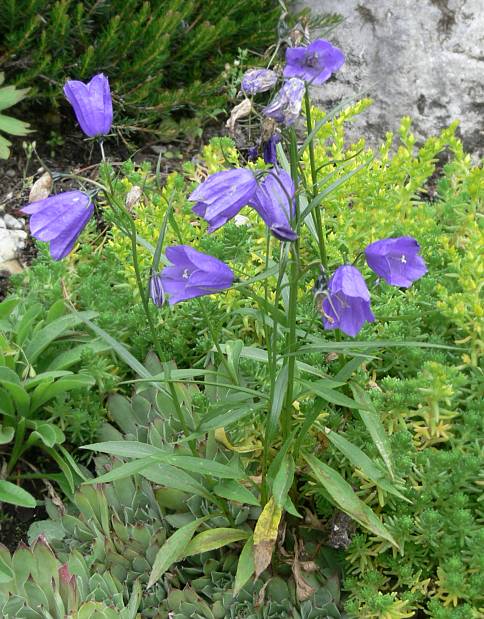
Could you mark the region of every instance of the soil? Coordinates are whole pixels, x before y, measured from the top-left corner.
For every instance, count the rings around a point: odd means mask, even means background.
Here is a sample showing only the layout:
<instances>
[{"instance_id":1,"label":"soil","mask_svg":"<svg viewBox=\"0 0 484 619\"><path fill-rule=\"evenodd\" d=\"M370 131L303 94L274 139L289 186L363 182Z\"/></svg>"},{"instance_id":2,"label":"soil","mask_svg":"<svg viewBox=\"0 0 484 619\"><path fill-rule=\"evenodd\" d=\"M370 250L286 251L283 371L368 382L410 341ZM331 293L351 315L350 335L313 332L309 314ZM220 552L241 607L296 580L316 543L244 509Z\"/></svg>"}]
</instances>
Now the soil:
<instances>
[{"instance_id":1,"label":"soil","mask_svg":"<svg viewBox=\"0 0 484 619\"><path fill-rule=\"evenodd\" d=\"M0 543L7 547L10 552L14 552L20 542L28 543L28 531L31 524L36 521L46 519L47 515L44 508L41 506L34 509L30 509L3 504L0 518Z\"/></svg>"}]
</instances>

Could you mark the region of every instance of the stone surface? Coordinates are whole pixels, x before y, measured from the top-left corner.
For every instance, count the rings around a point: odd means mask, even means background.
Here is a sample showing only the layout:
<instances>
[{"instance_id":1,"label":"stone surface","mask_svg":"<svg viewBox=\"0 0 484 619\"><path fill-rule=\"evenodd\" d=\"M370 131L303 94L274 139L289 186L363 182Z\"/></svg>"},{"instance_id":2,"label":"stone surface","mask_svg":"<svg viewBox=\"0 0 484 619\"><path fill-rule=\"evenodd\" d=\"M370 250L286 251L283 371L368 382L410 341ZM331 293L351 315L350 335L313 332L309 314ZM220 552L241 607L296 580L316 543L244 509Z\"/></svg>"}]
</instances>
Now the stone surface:
<instances>
[{"instance_id":1,"label":"stone surface","mask_svg":"<svg viewBox=\"0 0 484 619\"><path fill-rule=\"evenodd\" d=\"M387 131L397 131L401 117L407 115L413 117L415 133L420 140L437 133L455 119L460 120L460 131L467 149L479 155L484 154L484 0L333 0L304 0L298 2L298 8L308 6L316 13L334 12L343 16L346 20L332 32L331 41L343 50L347 58L345 65L330 82L313 90L317 99L325 108L354 93L368 88L375 104L360 117L352 131L352 138L362 134L373 144L381 142Z\"/></svg>"},{"instance_id":2,"label":"stone surface","mask_svg":"<svg viewBox=\"0 0 484 619\"><path fill-rule=\"evenodd\" d=\"M9 260L4 262L0 263L0 271L6 272L10 275L12 275L20 272L24 269L18 260Z\"/></svg>"},{"instance_id":3,"label":"stone surface","mask_svg":"<svg viewBox=\"0 0 484 619\"><path fill-rule=\"evenodd\" d=\"M0 269L2 263L16 258L18 251L25 246L25 240L27 237L27 233L22 230L12 230L5 228L0 228Z\"/></svg>"}]
</instances>

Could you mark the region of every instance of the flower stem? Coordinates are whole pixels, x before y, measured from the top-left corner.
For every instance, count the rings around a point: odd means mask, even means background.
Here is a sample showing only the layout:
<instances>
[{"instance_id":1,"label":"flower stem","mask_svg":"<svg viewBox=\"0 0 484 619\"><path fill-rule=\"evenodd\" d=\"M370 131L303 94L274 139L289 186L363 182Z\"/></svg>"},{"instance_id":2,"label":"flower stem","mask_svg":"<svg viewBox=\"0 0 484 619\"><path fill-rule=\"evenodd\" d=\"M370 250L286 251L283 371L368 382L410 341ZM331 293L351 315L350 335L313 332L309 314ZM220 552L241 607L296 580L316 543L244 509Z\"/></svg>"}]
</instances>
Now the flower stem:
<instances>
[{"instance_id":1,"label":"flower stem","mask_svg":"<svg viewBox=\"0 0 484 619\"><path fill-rule=\"evenodd\" d=\"M299 240L291 245L291 266L289 280L290 285L289 294L288 323L289 327L289 331L286 349L288 368L287 386L285 400L281 416L281 423L283 440L285 440L290 433L291 429L293 394L295 367L296 333L297 303L299 272ZM298 188L298 162L297 137L294 129L291 127L290 144L290 156L291 176L295 187ZM299 231L299 201L297 192L296 190L295 206L295 229Z\"/></svg>"},{"instance_id":2,"label":"flower stem","mask_svg":"<svg viewBox=\"0 0 484 619\"><path fill-rule=\"evenodd\" d=\"M322 221L320 206L316 206L312 211L312 214L318 237L319 252L321 261L321 263L326 271L327 269L327 258L325 242L325 227ZM312 200L316 197L318 189L317 184L317 172L315 159L314 144L313 139L310 139L308 146L309 153L312 187L311 196ZM308 86L306 87L305 96L305 112L306 118L307 134L310 135L313 129L311 114L311 105Z\"/></svg>"}]
</instances>

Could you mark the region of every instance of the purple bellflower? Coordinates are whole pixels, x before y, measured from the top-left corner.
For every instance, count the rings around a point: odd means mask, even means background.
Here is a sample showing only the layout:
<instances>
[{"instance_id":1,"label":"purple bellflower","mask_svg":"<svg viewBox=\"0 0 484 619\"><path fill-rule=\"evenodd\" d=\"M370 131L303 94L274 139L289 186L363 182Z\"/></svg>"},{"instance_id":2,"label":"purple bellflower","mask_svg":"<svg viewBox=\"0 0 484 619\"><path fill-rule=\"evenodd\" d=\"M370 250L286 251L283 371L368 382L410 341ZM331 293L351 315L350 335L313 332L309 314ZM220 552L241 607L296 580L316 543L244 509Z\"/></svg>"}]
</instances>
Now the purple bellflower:
<instances>
[{"instance_id":1,"label":"purple bellflower","mask_svg":"<svg viewBox=\"0 0 484 619\"><path fill-rule=\"evenodd\" d=\"M149 288L150 296L154 304L160 307L163 305L165 298L160 273L153 273L150 279Z\"/></svg>"},{"instance_id":2,"label":"purple bellflower","mask_svg":"<svg viewBox=\"0 0 484 619\"><path fill-rule=\"evenodd\" d=\"M292 125L298 118L301 110L303 97L305 90L305 82L298 78L292 78L285 82L274 98L271 103L262 110L263 114L272 119L280 123L287 125Z\"/></svg>"},{"instance_id":3,"label":"purple bellflower","mask_svg":"<svg viewBox=\"0 0 484 619\"><path fill-rule=\"evenodd\" d=\"M278 77L276 73L269 69L251 69L246 72L242 78L241 87L246 94L252 95L268 91L276 84Z\"/></svg>"},{"instance_id":4,"label":"purple bellflower","mask_svg":"<svg viewBox=\"0 0 484 619\"><path fill-rule=\"evenodd\" d=\"M296 77L302 79L315 85L320 85L329 79L329 77L343 65L345 58L341 50L331 45L328 41L321 39L317 39L306 47L295 47L286 49L286 64L283 74L285 78L292 78Z\"/></svg>"},{"instance_id":5,"label":"purple bellflower","mask_svg":"<svg viewBox=\"0 0 484 619\"><path fill-rule=\"evenodd\" d=\"M64 87L64 94L73 107L76 117L83 132L90 137L100 136L108 134L111 128L113 116L113 112L112 101L108 79L104 74L97 74L86 84L80 81L74 80L68 80Z\"/></svg>"},{"instance_id":6,"label":"purple bellflower","mask_svg":"<svg viewBox=\"0 0 484 619\"><path fill-rule=\"evenodd\" d=\"M358 269L351 265L343 265L338 267L328 282L327 292L322 304L323 322L324 328L328 330L339 328L344 333L353 337L357 335L365 322L373 322L375 318L370 307L370 295L363 277Z\"/></svg>"},{"instance_id":7,"label":"purple bellflower","mask_svg":"<svg viewBox=\"0 0 484 619\"><path fill-rule=\"evenodd\" d=\"M244 206L248 204L257 187L257 182L253 173L249 170L240 168L218 172L211 175L192 192L188 199L196 202L193 212L202 217L209 223L208 232L212 232L219 228L236 215Z\"/></svg>"},{"instance_id":8,"label":"purple bellflower","mask_svg":"<svg viewBox=\"0 0 484 619\"><path fill-rule=\"evenodd\" d=\"M280 136L277 134L273 134L263 145L263 156L265 163L276 165L277 163L277 153L276 149L277 145L280 141Z\"/></svg>"},{"instance_id":9,"label":"purple bellflower","mask_svg":"<svg viewBox=\"0 0 484 619\"><path fill-rule=\"evenodd\" d=\"M258 147L256 146L252 146L247 149L247 160L253 162L257 160L258 156Z\"/></svg>"},{"instance_id":10,"label":"purple bellflower","mask_svg":"<svg viewBox=\"0 0 484 619\"><path fill-rule=\"evenodd\" d=\"M169 295L168 301L170 305L186 300L201 296L212 294L228 288L232 285L234 278L232 270L223 262L211 256L198 251L189 246L181 245L166 248L166 256L173 266L165 267L158 277L163 292Z\"/></svg>"},{"instance_id":11,"label":"purple bellflower","mask_svg":"<svg viewBox=\"0 0 484 619\"><path fill-rule=\"evenodd\" d=\"M295 212L294 198L295 192L293 181L288 173L281 169L270 171L258 187L252 200L251 204L262 218L274 236L281 241L295 241L298 237L290 225L290 221Z\"/></svg>"},{"instance_id":12,"label":"purple bellflower","mask_svg":"<svg viewBox=\"0 0 484 619\"><path fill-rule=\"evenodd\" d=\"M420 278L428 271L423 258L419 255L420 247L417 241L411 237L399 237L379 240L367 246L365 250L365 255L367 263L373 271L391 285L408 288L412 283Z\"/></svg>"},{"instance_id":13,"label":"purple bellflower","mask_svg":"<svg viewBox=\"0 0 484 619\"><path fill-rule=\"evenodd\" d=\"M30 215L30 230L33 237L41 241L50 242L50 254L54 260L60 260L70 253L77 239L93 213L94 207L88 195L79 191L68 191L32 203L20 210L24 213Z\"/></svg>"}]
</instances>

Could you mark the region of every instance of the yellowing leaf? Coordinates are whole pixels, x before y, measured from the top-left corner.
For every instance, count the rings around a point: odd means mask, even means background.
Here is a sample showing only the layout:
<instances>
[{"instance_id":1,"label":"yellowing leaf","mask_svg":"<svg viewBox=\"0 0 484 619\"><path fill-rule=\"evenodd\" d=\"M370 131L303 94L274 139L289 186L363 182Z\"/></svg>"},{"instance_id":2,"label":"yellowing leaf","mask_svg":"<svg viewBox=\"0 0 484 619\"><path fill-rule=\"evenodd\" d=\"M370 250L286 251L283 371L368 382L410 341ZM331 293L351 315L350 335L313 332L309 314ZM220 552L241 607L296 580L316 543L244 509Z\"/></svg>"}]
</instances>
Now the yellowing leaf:
<instances>
[{"instance_id":1,"label":"yellowing leaf","mask_svg":"<svg viewBox=\"0 0 484 619\"><path fill-rule=\"evenodd\" d=\"M282 508L277 506L273 497L270 498L259 517L254 532L254 558L256 578L268 567L271 561L273 551L277 538L279 525L282 515Z\"/></svg>"}]
</instances>

